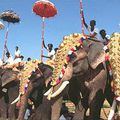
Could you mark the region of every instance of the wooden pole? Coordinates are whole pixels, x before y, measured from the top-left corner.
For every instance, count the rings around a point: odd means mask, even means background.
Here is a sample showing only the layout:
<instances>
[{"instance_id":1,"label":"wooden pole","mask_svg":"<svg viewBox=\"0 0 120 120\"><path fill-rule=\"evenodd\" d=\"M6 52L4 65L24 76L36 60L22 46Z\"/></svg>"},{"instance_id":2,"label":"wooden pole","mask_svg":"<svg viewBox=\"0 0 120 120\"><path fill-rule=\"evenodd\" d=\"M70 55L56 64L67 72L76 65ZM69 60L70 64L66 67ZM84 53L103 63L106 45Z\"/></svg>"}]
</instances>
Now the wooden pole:
<instances>
[{"instance_id":1,"label":"wooden pole","mask_svg":"<svg viewBox=\"0 0 120 120\"><path fill-rule=\"evenodd\" d=\"M43 61L43 56L42 58L43 54L43 47L44 35L44 17L42 17L42 37L41 50L41 56L40 60Z\"/></svg>"},{"instance_id":2,"label":"wooden pole","mask_svg":"<svg viewBox=\"0 0 120 120\"><path fill-rule=\"evenodd\" d=\"M80 9L81 21L82 32L84 36L84 24L83 20L84 20L83 8L82 4L82 0L80 0Z\"/></svg>"},{"instance_id":3,"label":"wooden pole","mask_svg":"<svg viewBox=\"0 0 120 120\"><path fill-rule=\"evenodd\" d=\"M4 46L2 59L4 63L5 57L5 51L7 43L9 30L9 22L8 25L5 37Z\"/></svg>"}]
</instances>

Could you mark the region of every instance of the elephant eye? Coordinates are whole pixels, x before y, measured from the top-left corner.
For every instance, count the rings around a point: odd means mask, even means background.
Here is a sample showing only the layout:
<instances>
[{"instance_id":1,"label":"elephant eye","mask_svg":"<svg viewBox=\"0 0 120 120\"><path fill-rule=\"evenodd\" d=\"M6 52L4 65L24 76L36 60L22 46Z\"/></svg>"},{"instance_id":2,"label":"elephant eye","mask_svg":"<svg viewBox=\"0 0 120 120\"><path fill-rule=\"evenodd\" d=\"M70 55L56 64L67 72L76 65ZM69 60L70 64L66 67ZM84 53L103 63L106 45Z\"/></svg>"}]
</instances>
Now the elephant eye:
<instances>
[{"instance_id":1,"label":"elephant eye","mask_svg":"<svg viewBox=\"0 0 120 120\"><path fill-rule=\"evenodd\" d=\"M92 45L93 47L93 43L91 43L91 45L90 43L88 47L91 48Z\"/></svg>"},{"instance_id":2,"label":"elephant eye","mask_svg":"<svg viewBox=\"0 0 120 120\"><path fill-rule=\"evenodd\" d=\"M72 53L70 56L70 61L72 61L77 57L75 53Z\"/></svg>"},{"instance_id":3,"label":"elephant eye","mask_svg":"<svg viewBox=\"0 0 120 120\"><path fill-rule=\"evenodd\" d=\"M73 67L78 65L78 62L77 61L73 63Z\"/></svg>"}]
</instances>

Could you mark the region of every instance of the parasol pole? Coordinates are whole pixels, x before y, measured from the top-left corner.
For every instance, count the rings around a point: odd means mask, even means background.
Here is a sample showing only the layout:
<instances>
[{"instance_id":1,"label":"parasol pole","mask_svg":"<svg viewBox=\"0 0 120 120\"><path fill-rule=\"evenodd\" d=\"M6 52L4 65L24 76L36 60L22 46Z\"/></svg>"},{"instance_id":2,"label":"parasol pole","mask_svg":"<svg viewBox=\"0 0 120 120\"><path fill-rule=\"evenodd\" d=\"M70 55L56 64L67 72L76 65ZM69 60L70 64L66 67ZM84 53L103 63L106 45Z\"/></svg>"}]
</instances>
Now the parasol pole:
<instances>
[{"instance_id":1,"label":"parasol pole","mask_svg":"<svg viewBox=\"0 0 120 120\"><path fill-rule=\"evenodd\" d=\"M82 32L84 36L84 16L83 11L82 0L80 0L80 9L81 21Z\"/></svg>"},{"instance_id":2,"label":"parasol pole","mask_svg":"<svg viewBox=\"0 0 120 120\"><path fill-rule=\"evenodd\" d=\"M9 22L8 25L5 37L4 46L2 59L4 63L5 55L5 51L8 38L9 28Z\"/></svg>"},{"instance_id":3,"label":"parasol pole","mask_svg":"<svg viewBox=\"0 0 120 120\"><path fill-rule=\"evenodd\" d=\"M42 37L41 50L41 58L40 58L42 63L43 59L43 56L42 58L43 54L43 48L44 36L44 19L46 18L42 17Z\"/></svg>"}]
</instances>

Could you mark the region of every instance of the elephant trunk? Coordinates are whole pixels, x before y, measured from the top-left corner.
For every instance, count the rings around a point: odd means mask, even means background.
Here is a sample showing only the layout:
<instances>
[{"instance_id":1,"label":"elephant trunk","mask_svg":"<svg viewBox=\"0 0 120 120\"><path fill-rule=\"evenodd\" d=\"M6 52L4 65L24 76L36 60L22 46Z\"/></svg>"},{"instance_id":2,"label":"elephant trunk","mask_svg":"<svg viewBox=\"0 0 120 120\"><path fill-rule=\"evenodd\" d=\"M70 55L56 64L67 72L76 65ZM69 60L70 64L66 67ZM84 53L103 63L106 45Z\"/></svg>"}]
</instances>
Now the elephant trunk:
<instances>
[{"instance_id":1,"label":"elephant trunk","mask_svg":"<svg viewBox=\"0 0 120 120\"><path fill-rule=\"evenodd\" d=\"M24 118L25 110L26 112L27 103L28 97L27 99L25 93L21 98L21 103L18 117L18 120L23 120Z\"/></svg>"},{"instance_id":2,"label":"elephant trunk","mask_svg":"<svg viewBox=\"0 0 120 120\"><path fill-rule=\"evenodd\" d=\"M28 99L29 96L33 89L32 83L30 81L27 89L27 90L23 96L21 98L21 104L18 117L18 120L23 120L24 118L25 112L27 107Z\"/></svg>"}]
</instances>

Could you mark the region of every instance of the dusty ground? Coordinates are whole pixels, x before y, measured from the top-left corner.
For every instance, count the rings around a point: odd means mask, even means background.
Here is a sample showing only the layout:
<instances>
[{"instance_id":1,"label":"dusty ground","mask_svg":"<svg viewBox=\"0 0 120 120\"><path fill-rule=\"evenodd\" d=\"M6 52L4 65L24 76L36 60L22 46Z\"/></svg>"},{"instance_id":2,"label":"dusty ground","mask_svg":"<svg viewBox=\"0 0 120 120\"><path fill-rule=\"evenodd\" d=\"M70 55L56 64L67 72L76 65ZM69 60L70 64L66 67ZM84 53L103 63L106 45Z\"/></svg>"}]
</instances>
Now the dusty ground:
<instances>
[{"instance_id":1,"label":"dusty ground","mask_svg":"<svg viewBox=\"0 0 120 120\"><path fill-rule=\"evenodd\" d=\"M109 116L110 107L107 101L105 101L103 107L101 111L101 120L107 120L108 114ZM69 102L67 102L66 105L68 107L69 111L74 113L75 107L73 103ZM89 109L87 112L87 117L89 114Z\"/></svg>"}]
</instances>

